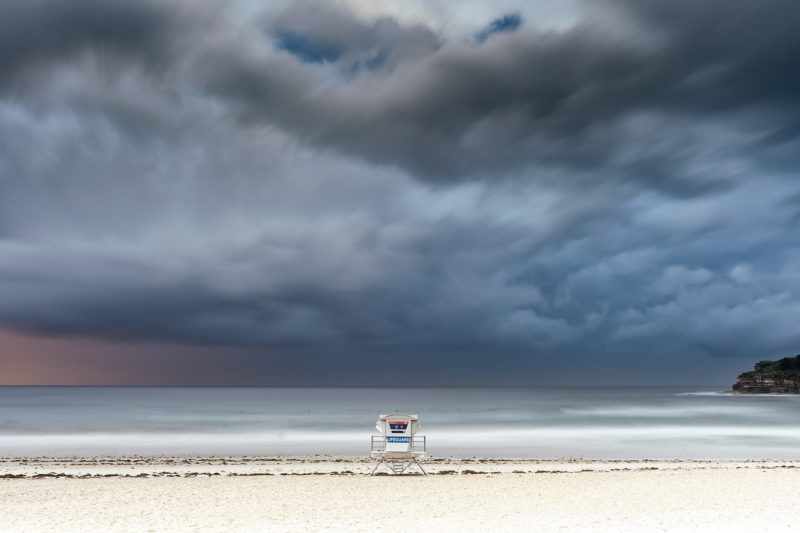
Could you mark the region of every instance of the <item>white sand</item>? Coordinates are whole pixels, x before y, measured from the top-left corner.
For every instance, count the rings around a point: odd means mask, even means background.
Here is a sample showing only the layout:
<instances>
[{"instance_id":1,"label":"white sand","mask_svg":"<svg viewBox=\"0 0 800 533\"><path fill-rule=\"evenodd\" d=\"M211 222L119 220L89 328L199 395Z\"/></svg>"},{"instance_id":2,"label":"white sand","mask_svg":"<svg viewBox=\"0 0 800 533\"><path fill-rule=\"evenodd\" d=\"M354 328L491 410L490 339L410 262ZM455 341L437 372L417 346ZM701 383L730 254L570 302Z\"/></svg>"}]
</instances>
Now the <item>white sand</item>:
<instances>
[{"instance_id":1,"label":"white sand","mask_svg":"<svg viewBox=\"0 0 800 533\"><path fill-rule=\"evenodd\" d=\"M800 528L800 505L796 496L800 481L800 462L725 462L657 461L635 462L512 460L440 460L424 463L432 476L368 477L370 461L354 458L313 458L175 459L133 458L129 459L74 459L0 460L0 530L5 531L485 531L790 531ZM494 473L466 475L469 470Z\"/></svg>"}]
</instances>

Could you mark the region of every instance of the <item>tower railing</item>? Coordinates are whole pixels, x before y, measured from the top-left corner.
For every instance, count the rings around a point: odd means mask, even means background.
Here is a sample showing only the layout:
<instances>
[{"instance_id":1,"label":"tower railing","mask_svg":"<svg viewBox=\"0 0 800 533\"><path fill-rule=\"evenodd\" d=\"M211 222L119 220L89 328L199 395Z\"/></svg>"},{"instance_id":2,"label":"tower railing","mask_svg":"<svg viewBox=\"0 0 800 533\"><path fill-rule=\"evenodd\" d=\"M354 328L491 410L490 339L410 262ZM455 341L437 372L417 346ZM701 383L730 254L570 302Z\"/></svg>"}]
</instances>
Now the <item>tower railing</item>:
<instances>
[{"instance_id":1,"label":"tower railing","mask_svg":"<svg viewBox=\"0 0 800 533\"><path fill-rule=\"evenodd\" d=\"M427 452L426 445L426 435L421 435L419 436L413 436L411 442L412 446L410 451L417 452ZM385 451L385 437L382 435L371 435L371 451L376 452L381 452Z\"/></svg>"}]
</instances>

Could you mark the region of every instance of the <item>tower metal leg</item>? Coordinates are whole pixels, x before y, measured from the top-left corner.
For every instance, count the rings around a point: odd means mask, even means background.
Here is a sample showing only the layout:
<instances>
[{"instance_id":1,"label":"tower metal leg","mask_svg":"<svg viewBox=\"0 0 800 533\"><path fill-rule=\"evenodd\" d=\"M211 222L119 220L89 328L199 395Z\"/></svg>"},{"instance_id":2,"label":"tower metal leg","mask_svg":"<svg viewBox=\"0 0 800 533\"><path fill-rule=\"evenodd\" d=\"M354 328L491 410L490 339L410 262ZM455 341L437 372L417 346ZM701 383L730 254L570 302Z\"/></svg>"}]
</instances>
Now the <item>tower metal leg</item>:
<instances>
[{"instance_id":1,"label":"tower metal leg","mask_svg":"<svg viewBox=\"0 0 800 533\"><path fill-rule=\"evenodd\" d=\"M422 466L417 460L418 459L414 458L413 461L418 467L421 471L422 471L423 475L427 477L428 475L427 473Z\"/></svg>"},{"instance_id":2,"label":"tower metal leg","mask_svg":"<svg viewBox=\"0 0 800 533\"><path fill-rule=\"evenodd\" d=\"M384 458L382 457L381 459L376 465L370 475L370 477L374 476L375 473L380 465L384 463Z\"/></svg>"},{"instance_id":3,"label":"tower metal leg","mask_svg":"<svg viewBox=\"0 0 800 533\"><path fill-rule=\"evenodd\" d=\"M419 468L423 475L427 477L428 475L420 463L414 458L406 462L394 461L396 462L390 463L386 462L383 456L370 473L370 477L374 476L376 472L381 465L387 465L394 475L401 475L414 464Z\"/></svg>"}]
</instances>

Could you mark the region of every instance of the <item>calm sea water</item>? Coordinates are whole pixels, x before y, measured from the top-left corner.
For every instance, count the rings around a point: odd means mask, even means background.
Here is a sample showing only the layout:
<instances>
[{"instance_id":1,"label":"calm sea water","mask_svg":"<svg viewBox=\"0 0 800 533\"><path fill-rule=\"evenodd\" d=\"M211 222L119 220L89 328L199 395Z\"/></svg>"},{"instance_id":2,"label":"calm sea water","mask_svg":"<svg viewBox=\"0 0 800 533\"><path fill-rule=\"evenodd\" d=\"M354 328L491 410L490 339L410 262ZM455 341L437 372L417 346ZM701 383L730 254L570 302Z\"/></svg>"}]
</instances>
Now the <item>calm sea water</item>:
<instances>
[{"instance_id":1,"label":"calm sea water","mask_svg":"<svg viewBox=\"0 0 800 533\"><path fill-rule=\"evenodd\" d=\"M640 388L460 389L280 388L141 388L119 387L0 387L0 456L77 455L280 455L325 454L366 455L379 413L408 412L419 414L431 456L749 459L800 459L800 396L735 396L709 389Z\"/></svg>"}]
</instances>

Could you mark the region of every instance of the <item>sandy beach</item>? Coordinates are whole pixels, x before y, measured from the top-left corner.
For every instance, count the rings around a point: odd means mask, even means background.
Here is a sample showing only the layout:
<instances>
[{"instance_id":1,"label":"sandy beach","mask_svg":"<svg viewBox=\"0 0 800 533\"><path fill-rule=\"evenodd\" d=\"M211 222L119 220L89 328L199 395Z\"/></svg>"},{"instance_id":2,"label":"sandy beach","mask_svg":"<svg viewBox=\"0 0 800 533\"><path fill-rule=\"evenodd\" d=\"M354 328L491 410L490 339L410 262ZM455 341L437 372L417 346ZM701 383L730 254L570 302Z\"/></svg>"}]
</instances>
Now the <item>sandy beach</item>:
<instances>
[{"instance_id":1,"label":"sandy beach","mask_svg":"<svg viewBox=\"0 0 800 533\"><path fill-rule=\"evenodd\" d=\"M424 464L430 476L368 476L373 462L366 458L340 457L306 457L174 458L128 457L124 458L7 458L0 460L0 510L3 531L374 531L380 529L398 531L765 531L790 530L798 525L796 488L800 483L800 461L624 461L484 459L429 459Z\"/></svg>"}]
</instances>

